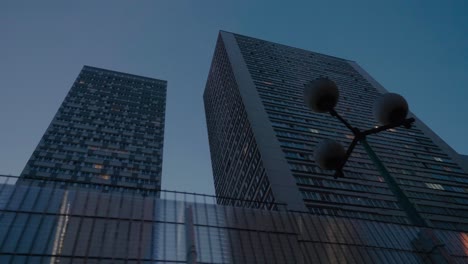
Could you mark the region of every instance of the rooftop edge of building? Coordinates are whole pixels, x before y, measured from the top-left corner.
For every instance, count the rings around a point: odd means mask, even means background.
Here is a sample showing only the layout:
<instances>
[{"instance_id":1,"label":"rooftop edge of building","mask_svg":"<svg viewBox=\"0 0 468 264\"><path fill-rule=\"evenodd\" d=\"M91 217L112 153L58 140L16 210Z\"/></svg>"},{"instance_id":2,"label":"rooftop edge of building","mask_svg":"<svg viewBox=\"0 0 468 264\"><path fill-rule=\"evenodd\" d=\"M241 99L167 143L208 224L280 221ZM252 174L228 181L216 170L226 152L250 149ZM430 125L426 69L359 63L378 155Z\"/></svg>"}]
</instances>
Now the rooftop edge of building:
<instances>
[{"instance_id":1,"label":"rooftop edge of building","mask_svg":"<svg viewBox=\"0 0 468 264\"><path fill-rule=\"evenodd\" d=\"M276 44L290 48L298 49L303 51L312 53L332 58L350 62L355 62L356 64L356 61L338 57L329 55L327 54L316 52L304 49L305 48L300 48L284 44L276 42L258 38L245 35L232 32L224 30L219 30L219 33L223 32L239 36L250 38L262 41L264 41Z\"/></svg>"},{"instance_id":2,"label":"rooftop edge of building","mask_svg":"<svg viewBox=\"0 0 468 264\"><path fill-rule=\"evenodd\" d=\"M88 68L97 70L104 71L112 73L122 74L135 77L152 80L158 81L167 84L167 82L169 81L156 78L148 77L140 75L132 74L120 71L111 70L97 67L87 65L83 65L82 70Z\"/></svg>"}]
</instances>

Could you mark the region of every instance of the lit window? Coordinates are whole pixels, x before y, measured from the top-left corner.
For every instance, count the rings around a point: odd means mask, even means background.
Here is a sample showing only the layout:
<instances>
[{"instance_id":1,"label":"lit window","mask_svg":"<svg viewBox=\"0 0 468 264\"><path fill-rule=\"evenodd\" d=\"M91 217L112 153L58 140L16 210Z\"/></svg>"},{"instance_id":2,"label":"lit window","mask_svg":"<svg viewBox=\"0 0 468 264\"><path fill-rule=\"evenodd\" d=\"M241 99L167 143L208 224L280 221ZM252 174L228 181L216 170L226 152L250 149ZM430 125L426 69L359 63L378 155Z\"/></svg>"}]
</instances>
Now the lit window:
<instances>
[{"instance_id":1,"label":"lit window","mask_svg":"<svg viewBox=\"0 0 468 264\"><path fill-rule=\"evenodd\" d=\"M102 169L103 167L103 165L99 164L94 164L94 168L98 169Z\"/></svg>"},{"instance_id":2,"label":"lit window","mask_svg":"<svg viewBox=\"0 0 468 264\"><path fill-rule=\"evenodd\" d=\"M314 129L310 129L310 132L315 133L317 133L318 135L319 131L320 130Z\"/></svg>"},{"instance_id":3,"label":"lit window","mask_svg":"<svg viewBox=\"0 0 468 264\"><path fill-rule=\"evenodd\" d=\"M392 128L391 128L386 131L395 132L396 132L396 129Z\"/></svg>"},{"instance_id":4,"label":"lit window","mask_svg":"<svg viewBox=\"0 0 468 264\"><path fill-rule=\"evenodd\" d=\"M246 154L248 149L248 145L246 145L243 150L243 154L245 157L245 153Z\"/></svg>"},{"instance_id":5,"label":"lit window","mask_svg":"<svg viewBox=\"0 0 468 264\"><path fill-rule=\"evenodd\" d=\"M104 175L100 175L101 178L105 180L109 180L110 178L110 176L106 174L102 174Z\"/></svg>"},{"instance_id":6,"label":"lit window","mask_svg":"<svg viewBox=\"0 0 468 264\"><path fill-rule=\"evenodd\" d=\"M444 190L443 186L439 184L427 183L425 183L428 188L439 190Z\"/></svg>"},{"instance_id":7,"label":"lit window","mask_svg":"<svg viewBox=\"0 0 468 264\"><path fill-rule=\"evenodd\" d=\"M409 171L408 171L404 169L402 169L401 172L406 175L410 175Z\"/></svg>"},{"instance_id":8,"label":"lit window","mask_svg":"<svg viewBox=\"0 0 468 264\"><path fill-rule=\"evenodd\" d=\"M441 162L443 162L443 159L438 157L434 157L434 160Z\"/></svg>"},{"instance_id":9,"label":"lit window","mask_svg":"<svg viewBox=\"0 0 468 264\"><path fill-rule=\"evenodd\" d=\"M346 138L350 139L354 139L354 135L346 135Z\"/></svg>"}]
</instances>

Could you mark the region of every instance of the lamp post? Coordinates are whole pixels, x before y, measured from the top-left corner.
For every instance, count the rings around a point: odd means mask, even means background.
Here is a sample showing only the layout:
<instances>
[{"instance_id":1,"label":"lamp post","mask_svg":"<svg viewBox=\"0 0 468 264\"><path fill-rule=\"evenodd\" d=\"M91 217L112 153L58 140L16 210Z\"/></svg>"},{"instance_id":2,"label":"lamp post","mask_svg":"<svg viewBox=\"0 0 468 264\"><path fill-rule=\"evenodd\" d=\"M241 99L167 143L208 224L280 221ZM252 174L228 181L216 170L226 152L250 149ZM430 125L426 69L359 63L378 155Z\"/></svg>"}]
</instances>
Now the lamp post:
<instances>
[{"instance_id":1,"label":"lamp post","mask_svg":"<svg viewBox=\"0 0 468 264\"><path fill-rule=\"evenodd\" d=\"M408 105L405 99L400 95L393 93L387 93L377 100L374 106L374 116L381 125L370 129L361 131L359 128L353 126L346 120L335 110L339 97L339 91L337 85L331 80L327 78L319 78L305 85L304 94L305 102L312 111L319 113L329 113L340 121L353 133L354 137L346 151L342 145L336 141L328 139L321 142L318 146L314 153L315 162L323 169L330 170L335 170L334 178L344 177L343 168L357 144L361 144L396 198L400 206L406 213L410 222L414 225L423 228L418 238L414 241L416 249L428 252L430 258L437 263L451 263L450 257L443 247L439 240L432 234L428 224L408 198L398 184L396 180L388 171L380 159L367 142L366 137L393 128L402 126L409 129L416 120L413 118L407 118L408 112Z\"/></svg>"}]
</instances>

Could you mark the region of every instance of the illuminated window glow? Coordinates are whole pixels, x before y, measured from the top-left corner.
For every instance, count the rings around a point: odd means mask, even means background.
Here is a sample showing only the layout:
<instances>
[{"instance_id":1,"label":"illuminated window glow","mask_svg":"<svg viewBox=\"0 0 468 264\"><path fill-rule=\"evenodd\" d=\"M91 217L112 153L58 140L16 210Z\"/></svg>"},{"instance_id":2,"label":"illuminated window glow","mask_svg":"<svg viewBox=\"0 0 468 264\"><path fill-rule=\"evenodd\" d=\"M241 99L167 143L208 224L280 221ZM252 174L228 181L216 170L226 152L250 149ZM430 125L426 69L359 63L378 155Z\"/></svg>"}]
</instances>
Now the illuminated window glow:
<instances>
[{"instance_id":1,"label":"illuminated window glow","mask_svg":"<svg viewBox=\"0 0 468 264\"><path fill-rule=\"evenodd\" d=\"M439 184L429 183L425 183L428 188L439 190L444 190L443 186Z\"/></svg>"}]
</instances>

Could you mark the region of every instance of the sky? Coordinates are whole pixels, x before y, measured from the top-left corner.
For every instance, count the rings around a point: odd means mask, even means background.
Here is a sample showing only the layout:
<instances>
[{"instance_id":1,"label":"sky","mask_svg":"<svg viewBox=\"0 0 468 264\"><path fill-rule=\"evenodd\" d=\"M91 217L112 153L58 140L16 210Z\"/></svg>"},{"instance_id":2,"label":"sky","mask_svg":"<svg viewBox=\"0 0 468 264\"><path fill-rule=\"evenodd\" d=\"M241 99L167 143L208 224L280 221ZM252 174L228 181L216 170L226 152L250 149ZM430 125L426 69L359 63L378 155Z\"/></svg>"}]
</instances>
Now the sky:
<instances>
[{"instance_id":1,"label":"sky","mask_svg":"<svg viewBox=\"0 0 468 264\"><path fill-rule=\"evenodd\" d=\"M67 93L83 65L87 65L167 80L168 84L162 187L164 189L213 194L214 190L203 102L202 97L219 29L356 61L389 91L402 94L407 100L413 112L459 153L468 154L468 84L468 1L358 1L354 1L198 0L150 0L128 1L118 0L42 1L0 0L0 174L19 175Z\"/></svg>"}]
</instances>

